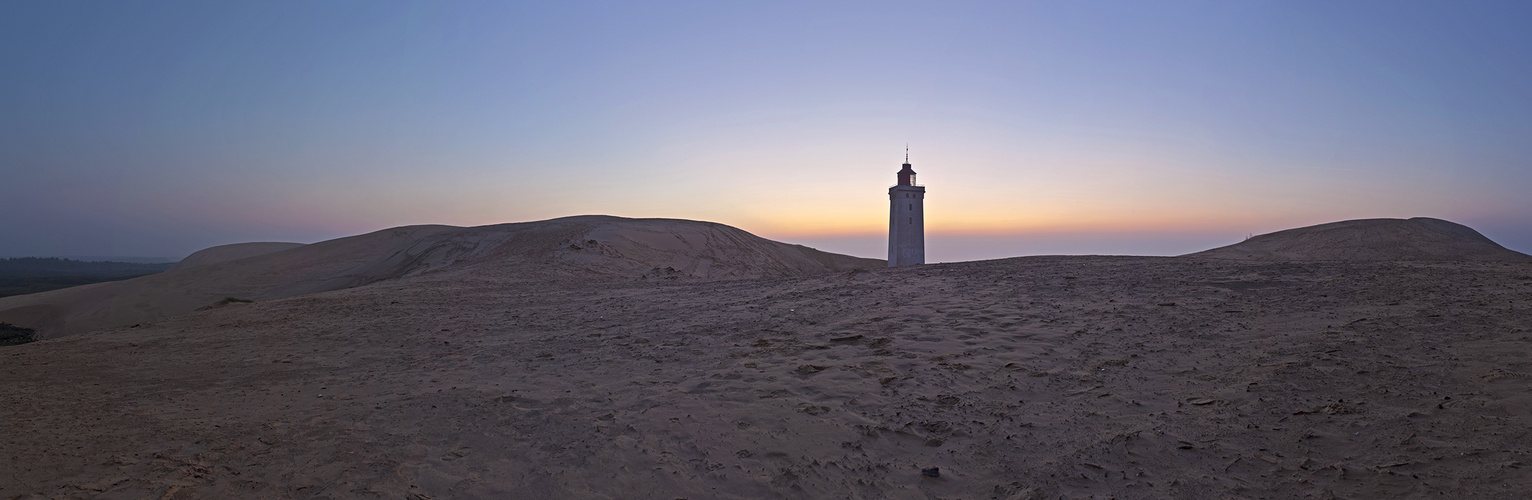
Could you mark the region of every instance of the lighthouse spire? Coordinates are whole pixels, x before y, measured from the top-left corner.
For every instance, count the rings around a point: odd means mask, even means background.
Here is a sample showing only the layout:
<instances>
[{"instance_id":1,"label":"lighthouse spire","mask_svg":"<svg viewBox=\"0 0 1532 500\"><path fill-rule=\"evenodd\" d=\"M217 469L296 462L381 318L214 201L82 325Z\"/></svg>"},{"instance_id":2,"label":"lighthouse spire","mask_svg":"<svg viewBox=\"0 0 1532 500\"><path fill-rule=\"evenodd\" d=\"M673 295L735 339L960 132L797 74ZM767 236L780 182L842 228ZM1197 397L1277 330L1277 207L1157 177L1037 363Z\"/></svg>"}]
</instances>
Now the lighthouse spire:
<instances>
[{"instance_id":1,"label":"lighthouse spire","mask_svg":"<svg viewBox=\"0 0 1532 500\"><path fill-rule=\"evenodd\" d=\"M890 205L888 267L895 267L921 264L925 263L923 201L926 188L916 183L916 175L909 161L909 146L907 142L905 162L897 174L897 184L889 188Z\"/></svg>"}]
</instances>

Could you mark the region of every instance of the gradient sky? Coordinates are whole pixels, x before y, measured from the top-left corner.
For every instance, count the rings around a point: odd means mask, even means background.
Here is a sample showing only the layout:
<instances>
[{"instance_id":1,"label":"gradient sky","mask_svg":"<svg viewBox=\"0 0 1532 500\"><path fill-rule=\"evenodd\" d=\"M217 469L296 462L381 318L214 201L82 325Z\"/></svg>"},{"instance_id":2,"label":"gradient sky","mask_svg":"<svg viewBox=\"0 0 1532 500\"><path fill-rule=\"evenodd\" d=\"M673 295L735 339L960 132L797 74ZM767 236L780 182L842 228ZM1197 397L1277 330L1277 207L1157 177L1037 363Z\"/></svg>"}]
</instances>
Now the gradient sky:
<instances>
[{"instance_id":1,"label":"gradient sky","mask_svg":"<svg viewBox=\"0 0 1532 500\"><path fill-rule=\"evenodd\" d=\"M1353 218L1431 216L1468 224L1512 249L1532 252L1532 2L1283 1L1127 2L384 2L300 1L88 2L19 0L0 6L0 256L59 255L182 256L206 246L245 241L316 241L406 224L478 225L588 214L697 219L730 224L766 237L864 256L883 257L888 194L907 142L927 195L928 256L936 262L1046 253L1180 254L1236 242L1247 235Z\"/></svg>"}]
</instances>

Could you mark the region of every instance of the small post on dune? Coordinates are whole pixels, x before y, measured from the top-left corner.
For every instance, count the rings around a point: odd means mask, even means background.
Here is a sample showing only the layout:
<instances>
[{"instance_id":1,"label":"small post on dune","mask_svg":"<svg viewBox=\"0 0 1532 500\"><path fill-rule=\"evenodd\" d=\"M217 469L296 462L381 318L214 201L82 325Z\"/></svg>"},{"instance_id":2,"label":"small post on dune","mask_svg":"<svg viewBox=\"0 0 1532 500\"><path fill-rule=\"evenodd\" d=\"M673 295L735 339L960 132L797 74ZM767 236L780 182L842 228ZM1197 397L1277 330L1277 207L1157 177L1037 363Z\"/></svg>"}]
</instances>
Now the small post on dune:
<instances>
[{"instance_id":1,"label":"small post on dune","mask_svg":"<svg viewBox=\"0 0 1532 500\"><path fill-rule=\"evenodd\" d=\"M916 174L909 163L907 146L905 163L897 174L898 183L889 189L890 203L889 246L887 263L888 267L924 264L923 207L925 188L916 183Z\"/></svg>"}]
</instances>

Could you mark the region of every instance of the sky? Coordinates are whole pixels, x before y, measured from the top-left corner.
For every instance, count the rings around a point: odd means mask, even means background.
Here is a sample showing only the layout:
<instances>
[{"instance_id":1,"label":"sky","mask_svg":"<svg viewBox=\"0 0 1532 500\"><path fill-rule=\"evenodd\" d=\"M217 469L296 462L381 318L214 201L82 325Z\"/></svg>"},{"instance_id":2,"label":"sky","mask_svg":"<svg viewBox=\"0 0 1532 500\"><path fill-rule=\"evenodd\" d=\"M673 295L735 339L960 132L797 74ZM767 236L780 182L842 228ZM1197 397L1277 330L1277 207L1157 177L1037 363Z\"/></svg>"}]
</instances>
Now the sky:
<instances>
[{"instance_id":1,"label":"sky","mask_svg":"<svg viewBox=\"0 0 1532 500\"><path fill-rule=\"evenodd\" d=\"M248 241L312 242L409 224L485 225L587 214L694 219L724 223L779 241L881 259L886 250L888 193L907 148L926 196L928 262L1046 254L1177 255L1237 242L1249 235L1346 219L1429 216L1466 224L1514 250L1532 251L1532 38L1525 30L1532 3L1403 1L699 2L10 1L0 6L0 256L183 256L207 246Z\"/></svg>"}]
</instances>

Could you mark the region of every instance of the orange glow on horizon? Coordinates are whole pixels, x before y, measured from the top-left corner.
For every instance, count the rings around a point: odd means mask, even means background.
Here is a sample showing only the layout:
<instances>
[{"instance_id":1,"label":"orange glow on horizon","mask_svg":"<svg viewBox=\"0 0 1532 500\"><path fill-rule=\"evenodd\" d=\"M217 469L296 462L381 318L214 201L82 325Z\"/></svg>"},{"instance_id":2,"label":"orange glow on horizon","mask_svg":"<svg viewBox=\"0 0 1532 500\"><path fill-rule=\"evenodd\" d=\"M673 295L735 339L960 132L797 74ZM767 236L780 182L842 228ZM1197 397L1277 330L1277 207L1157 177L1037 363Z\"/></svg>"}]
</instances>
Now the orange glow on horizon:
<instances>
[{"instance_id":1,"label":"orange glow on horizon","mask_svg":"<svg viewBox=\"0 0 1532 500\"><path fill-rule=\"evenodd\" d=\"M1218 231L1222 230L1245 231L1253 227L1266 227L1286 220L1301 221L1303 217L1252 217L1248 214L1232 213L1218 215L1175 211L1147 212L1128 214L1100 211L1093 213L1069 213L1065 210L1042 210L1024 213L1012 211L979 211L959 214L932 212L928 206L925 230L927 234L1002 235L1092 233L1132 233ZM817 214L800 214L792 217L778 217L767 220L742 221L741 228L749 231L786 237L865 236L887 234L887 216L883 214L849 214L833 217Z\"/></svg>"}]
</instances>

